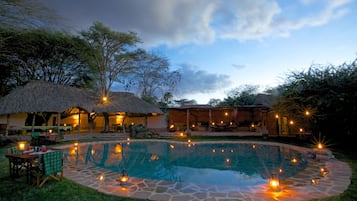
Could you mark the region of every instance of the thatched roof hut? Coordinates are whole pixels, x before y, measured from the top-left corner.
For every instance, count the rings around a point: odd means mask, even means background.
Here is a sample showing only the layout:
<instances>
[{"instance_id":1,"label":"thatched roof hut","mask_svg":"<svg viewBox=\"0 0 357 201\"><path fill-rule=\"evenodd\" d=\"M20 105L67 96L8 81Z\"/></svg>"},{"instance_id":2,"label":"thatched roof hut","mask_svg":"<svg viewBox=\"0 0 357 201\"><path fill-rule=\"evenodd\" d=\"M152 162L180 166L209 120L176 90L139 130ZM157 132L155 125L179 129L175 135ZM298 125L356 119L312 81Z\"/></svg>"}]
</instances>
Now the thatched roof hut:
<instances>
[{"instance_id":1,"label":"thatched roof hut","mask_svg":"<svg viewBox=\"0 0 357 201\"><path fill-rule=\"evenodd\" d=\"M156 106L144 101L136 96L132 93L126 92L111 92L110 97L109 97L107 102L105 102L98 104L93 107L93 111L97 113L101 113L106 112L110 113L114 112L124 112L129 113L132 115L138 114L144 115L163 114L163 112Z\"/></svg>"},{"instance_id":2,"label":"thatched roof hut","mask_svg":"<svg viewBox=\"0 0 357 201\"><path fill-rule=\"evenodd\" d=\"M0 99L0 114L28 113L35 112L53 112L60 113L70 108L77 107L85 110L91 112L94 104L94 100L89 93L84 90L73 87L61 85L56 84L48 82L36 80L37 81L31 81L24 86L19 87L10 92L11 93Z\"/></svg>"},{"instance_id":3,"label":"thatched roof hut","mask_svg":"<svg viewBox=\"0 0 357 201\"><path fill-rule=\"evenodd\" d=\"M108 102L96 104L99 102L99 97L95 98L95 94L87 90L68 86L60 85L48 82L36 80L37 81L31 81L24 86L19 87L10 92L10 94L0 99L0 114L30 113L35 112L50 112L61 113L72 108L80 108L88 112L92 112L101 113L106 112L110 113L123 112L134 114L149 115L154 113L158 114L162 114L162 111L157 107L144 101L133 94L128 92L112 92Z\"/></svg>"}]
</instances>

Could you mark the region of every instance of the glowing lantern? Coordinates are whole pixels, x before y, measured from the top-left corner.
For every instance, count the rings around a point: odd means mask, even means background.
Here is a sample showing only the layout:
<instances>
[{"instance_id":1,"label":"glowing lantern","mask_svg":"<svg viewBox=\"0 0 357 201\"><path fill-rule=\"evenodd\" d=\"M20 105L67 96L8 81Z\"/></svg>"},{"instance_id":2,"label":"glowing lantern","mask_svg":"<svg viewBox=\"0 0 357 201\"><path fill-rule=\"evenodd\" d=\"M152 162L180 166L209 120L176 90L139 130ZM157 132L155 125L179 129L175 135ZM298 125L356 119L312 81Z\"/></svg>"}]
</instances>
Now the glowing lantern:
<instances>
[{"instance_id":1,"label":"glowing lantern","mask_svg":"<svg viewBox=\"0 0 357 201\"><path fill-rule=\"evenodd\" d=\"M318 149L323 149L323 144L322 143L318 143L317 146Z\"/></svg>"},{"instance_id":2,"label":"glowing lantern","mask_svg":"<svg viewBox=\"0 0 357 201\"><path fill-rule=\"evenodd\" d=\"M274 174L272 174L271 178L269 180L269 184L272 189L277 191L278 189L279 191L280 182L278 176Z\"/></svg>"},{"instance_id":3,"label":"glowing lantern","mask_svg":"<svg viewBox=\"0 0 357 201\"><path fill-rule=\"evenodd\" d=\"M19 151L24 151L26 147L26 141L21 141L19 142L18 143L18 147Z\"/></svg>"},{"instance_id":4,"label":"glowing lantern","mask_svg":"<svg viewBox=\"0 0 357 201\"><path fill-rule=\"evenodd\" d=\"M314 185L318 184L319 183L319 179L317 178L313 178L315 179L311 179L311 184Z\"/></svg>"},{"instance_id":5,"label":"glowing lantern","mask_svg":"<svg viewBox=\"0 0 357 201\"><path fill-rule=\"evenodd\" d=\"M122 170L122 171L117 181L120 182L120 185L127 185L129 178L127 173L126 170Z\"/></svg>"},{"instance_id":6,"label":"glowing lantern","mask_svg":"<svg viewBox=\"0 0 357 201\"><path fill-rule=\"evenodd\" d=\"M328 174L328 170L325 168L320 168L320 172L322 176L324 176Z\"/></svg>"},{"instance_id":7,"label":"glowing lantern","mask_svg":"<svg viewBox=\"0 0 357 201\"><path fill-rule=\"evenodd\" d=\"M104 175L100 175L98 178L99 181L104 181L105 178Z\"/></svg>"}]
</instances>

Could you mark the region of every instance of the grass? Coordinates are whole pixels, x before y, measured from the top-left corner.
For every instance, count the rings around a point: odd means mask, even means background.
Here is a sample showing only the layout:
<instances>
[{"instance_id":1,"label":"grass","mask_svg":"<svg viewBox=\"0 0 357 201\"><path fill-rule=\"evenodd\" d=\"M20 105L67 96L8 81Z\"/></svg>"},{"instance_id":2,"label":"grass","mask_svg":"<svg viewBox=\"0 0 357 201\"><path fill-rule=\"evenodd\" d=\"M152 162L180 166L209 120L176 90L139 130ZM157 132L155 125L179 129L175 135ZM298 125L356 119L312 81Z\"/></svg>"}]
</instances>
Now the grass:
<instances>
[{"instance_id":1,"label":"grass","mask_svg":"<svg viewBox=\"0 0 357 201\"><path fill-rule=\"evenodd\" d=\"M18 179L13 179L9 177L8 159L4 157L7 149L11 144L1 146L0 149L0 201L20 201L24 200L29 201L45 200L50 201L64 200L79 201L95 200L102 201L143 201L139 199L126 198L108 195L98 192L95 190L75 183L66 179L60 182L50 180L41 188L37 188L33 186L26 184L25 177L22 177ZM346 191L338 196L323 199L323 201L353 201L357 200L357 157L353 152L349 152L338 150L334 150L334 153L337 158L350 164L353 173L351 180L351 184ZM225 137L194 137L194 140L205 140L209 141L222 140L264 140L260 138ZM268 139L268 141L275 141L292 144L297 144L301 145L301 142L291 139ZM301 146L312 146L307 141Z\"/></svg>"}]
</instances>

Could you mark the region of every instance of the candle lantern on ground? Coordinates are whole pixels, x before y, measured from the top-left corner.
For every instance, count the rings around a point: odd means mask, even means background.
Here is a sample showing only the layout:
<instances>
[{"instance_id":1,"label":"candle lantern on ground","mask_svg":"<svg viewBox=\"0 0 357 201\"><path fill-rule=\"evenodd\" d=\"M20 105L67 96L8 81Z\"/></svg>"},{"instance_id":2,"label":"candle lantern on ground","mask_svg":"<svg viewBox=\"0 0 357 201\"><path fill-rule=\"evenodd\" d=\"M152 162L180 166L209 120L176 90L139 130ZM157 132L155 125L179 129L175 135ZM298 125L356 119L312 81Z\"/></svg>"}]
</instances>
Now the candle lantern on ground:
<instances>
[{"instance_id":1,"label":"candle lantern on ground","mask_svg":"<svg viewBox=\"0 0 357 201\"><path fill-rule=\"evenodd\" d=\"M117 181L120 182L120 185L124 186L128 184L128 182L129 178L127 173L126 170L122 170L122 171Z\"/></svg>"},{"instance_id":2,"label":"candle lantern on ground","mask_svg":"<svg viewBox=\"0 0 357 201\"><path fill-rule=\"evenodd\" d=\"M280 185L280 182L277 174L272 174L269 180L269 184L272 190L277 191L279 191L280 187L279 189Z\"/></svg>"}]
</instances>

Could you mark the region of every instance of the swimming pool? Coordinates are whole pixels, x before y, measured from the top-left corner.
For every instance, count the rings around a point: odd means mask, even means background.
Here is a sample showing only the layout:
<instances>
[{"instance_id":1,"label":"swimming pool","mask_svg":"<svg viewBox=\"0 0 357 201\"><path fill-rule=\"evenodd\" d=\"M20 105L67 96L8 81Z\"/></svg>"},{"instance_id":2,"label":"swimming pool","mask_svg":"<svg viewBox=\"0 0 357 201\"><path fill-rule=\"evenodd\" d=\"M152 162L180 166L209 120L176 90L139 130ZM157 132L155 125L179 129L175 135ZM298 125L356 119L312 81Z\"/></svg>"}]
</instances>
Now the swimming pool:
<instances>
[{"instance_id":1,"label":"swimming pool","mask_svg":"<svg viewBox=\"0 0 357 201\"><path fill-rule=\"evenodd\" d=\"M293 176L304 170L308 164L308 158L305 154L294 149L283 146L255 143L213 142L196 143L188 142L154 141L133 141L129 142L105 143L83 144L65 152L65 158L69 163L82 166L101 168L119 173L123 170L127 171L130 177L140 178L154 180L162 180L171 182L190 183L205 185L233 186L237 188L249 187L266 183L272 174L279 175L280 179L288 178Z\"/></svg>"}]
</instances>

